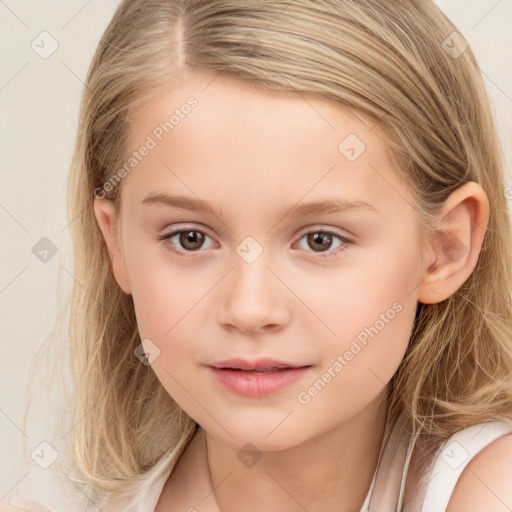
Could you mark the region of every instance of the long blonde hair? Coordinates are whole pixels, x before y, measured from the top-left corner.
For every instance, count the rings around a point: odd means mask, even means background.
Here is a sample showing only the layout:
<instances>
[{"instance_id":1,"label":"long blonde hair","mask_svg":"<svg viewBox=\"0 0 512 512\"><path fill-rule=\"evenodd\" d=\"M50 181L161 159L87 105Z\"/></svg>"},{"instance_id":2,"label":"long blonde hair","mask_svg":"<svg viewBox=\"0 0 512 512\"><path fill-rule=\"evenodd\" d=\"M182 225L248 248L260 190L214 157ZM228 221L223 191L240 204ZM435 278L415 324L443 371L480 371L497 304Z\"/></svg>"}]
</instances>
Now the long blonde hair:
<instances>
[{"instance_id":1,"label":"long blonde hair","mask_svg":"<svg viewBox=\"0 0 512 512\"><path fill-rule=\"evenodd\" d=\"M149 366L142 365L133 353L140 340L131 296L124 294L113 278L109 256L93 213L94 191L110 180L125 160L132 111L180 77L180 71L197 69L220 73L268 90L308 93L350 110L384 134L399 169L413 191L424 237L435 228L437 216L448 195L468 180L481 184L491 202L488 226L476 269L458 291L442 302L420 307L406 355L390 384L387 421L390 425L403 413L409 433L417 440L444 441L457 430L483 421L512 418L512 244L510 223L504 189L504 162L490 103L473 51L465 48L456 28L431 0L206 0L126 0L121 3L98 46L86 79L69 184L69 216L74 244L75 278L70 317L70 347L75 387L73 409L72 449L75 481L97 499L134 489L162 465L174 463L197 429L197 424L170 397ZM119 200L119 186L106 196Z\"/></svg>"}]
</instances>

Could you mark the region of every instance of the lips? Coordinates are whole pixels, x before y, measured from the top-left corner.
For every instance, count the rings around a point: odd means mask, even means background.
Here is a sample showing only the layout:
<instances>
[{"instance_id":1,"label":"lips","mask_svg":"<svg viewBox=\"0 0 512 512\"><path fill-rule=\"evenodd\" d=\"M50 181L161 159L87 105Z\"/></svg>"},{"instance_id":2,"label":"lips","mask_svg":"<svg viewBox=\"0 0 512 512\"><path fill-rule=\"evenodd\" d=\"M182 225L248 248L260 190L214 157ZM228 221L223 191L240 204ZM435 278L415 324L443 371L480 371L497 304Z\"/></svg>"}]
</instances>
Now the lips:
<instances>
[{"instance_id":1,"label":"lips","mask_svg":"<svg viewBox=\"0 0 512 512\"><path fill-rule=\"evenodd\" d=\"M208 365L216 368L223 369L255 371L266 372L277 371L284 369L289 369L298 368L309 365L298 364L266 358L251 361L239 358L233 359L218 362Z\"/></svg>"},{"instance_id":2,"label":"lips","mask_svg":"<svg viewBox=\"0 0 512 512\"><path fill-rule=\"evenodd\" d=\"M282 371L286 368L273 368L263 369L245 370L233 368L232 371L236 371L253 374L258 375L264 375L273 373L281 371Z\"/></svg>"},{"instance_id":3,"label":"lips","mask_svg":"<svg viewBox=\"0 0 512 512\"><path fill-rule=\"evenodd\" d=\"M270 359L262 359L251 361L240 359L232 359L208 365L216 381L233 393L247 397L262 397L276 392L292 384L304 376L309 370L312 365L303 365Z\"/></svg>"}]
</instances>

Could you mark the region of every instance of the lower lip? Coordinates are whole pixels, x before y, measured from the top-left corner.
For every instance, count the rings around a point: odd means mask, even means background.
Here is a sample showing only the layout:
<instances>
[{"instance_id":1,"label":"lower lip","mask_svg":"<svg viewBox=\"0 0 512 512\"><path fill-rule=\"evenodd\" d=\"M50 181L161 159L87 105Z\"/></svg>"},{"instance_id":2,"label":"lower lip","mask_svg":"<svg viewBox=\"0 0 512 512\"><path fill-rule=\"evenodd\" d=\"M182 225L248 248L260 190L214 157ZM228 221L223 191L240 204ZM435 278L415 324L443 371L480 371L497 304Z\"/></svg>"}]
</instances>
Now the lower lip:
<instances>
[{"instance_id":1,"label":"lower lip","mask_svg":"<svg viewBox=\"0 0 512 512\"><path fill-rule=\"evenodd\" d=\"M249 397L259 397L269 395L293 383L302 377L308 371L310 367L289 368L266 374L258 374L254 372L238 370L222 369L213 367L209 367L212 371L216 379L229 390L239 395Z\"/></svg>"}]
</instances>

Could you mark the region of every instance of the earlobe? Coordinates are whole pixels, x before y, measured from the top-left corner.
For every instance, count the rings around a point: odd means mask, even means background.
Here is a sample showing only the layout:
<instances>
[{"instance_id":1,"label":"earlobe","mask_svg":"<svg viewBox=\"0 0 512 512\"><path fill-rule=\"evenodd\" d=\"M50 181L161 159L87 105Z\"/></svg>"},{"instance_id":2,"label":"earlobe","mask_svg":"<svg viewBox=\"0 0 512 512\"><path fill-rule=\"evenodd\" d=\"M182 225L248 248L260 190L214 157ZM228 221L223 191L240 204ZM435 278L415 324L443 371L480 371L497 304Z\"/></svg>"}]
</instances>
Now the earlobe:
<instances>
[{"instance_id":1,"label":"earlobe","mask_svg":"<svg viewBox=\"0 0 512 512\"><path fill-rule=\"evenodd\" d=\"M446 299L458 290L469 277L476 266L483 242L487 226L489 213L489 204L487 196L482 187L475 182L467 182L452 193L446 200L440 215L438 227L431 240L431 248L433 257L423 272L423 278L418 289L418 301L427 304L437 303Z\"/></svg>"},{"instance_id":2,"label":"earlobe","mask_svg":"<svg viewBox=\"0 0 512 512\"><path fill-rule=\"evenodd\" d=\"M127 294L131 294L131 289L125 263L122 252L120 249L117 233L117 219L114 202L112 200L103 198L94 198L94 212L99 227L101 231L107 247L111 264L112 271L115 279L122 290Z\"/></svg>"}]
</instances>

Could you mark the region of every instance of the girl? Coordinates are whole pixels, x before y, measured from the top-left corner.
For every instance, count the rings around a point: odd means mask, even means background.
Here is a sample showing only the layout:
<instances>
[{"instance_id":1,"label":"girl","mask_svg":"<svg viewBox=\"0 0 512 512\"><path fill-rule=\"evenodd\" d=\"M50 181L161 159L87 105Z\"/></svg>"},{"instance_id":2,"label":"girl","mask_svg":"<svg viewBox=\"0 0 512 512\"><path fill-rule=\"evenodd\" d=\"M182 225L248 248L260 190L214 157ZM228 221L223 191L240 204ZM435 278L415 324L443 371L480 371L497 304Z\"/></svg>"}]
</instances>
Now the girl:
<instances>
[{"instance_id":1,"label":"girl","mask_svg":"<svg viewBox=\"0 0 512 512\"><path fill-rule=\"evenodd\" d=\"M70 210L75 248L75 277L70 336L76 391L72 437L74 480L86 496L82 509L112 512L318 510L390 512L497 511L511 509L512 447L512 240L506 201L502 156L488 100L475 57L452 23L429 0L274 0L125 0L119 7L97 49L84 90L78 138L70 178ZM23 499L15 497L5 510L23 510Z\"/></svg>"}]
</instances>

